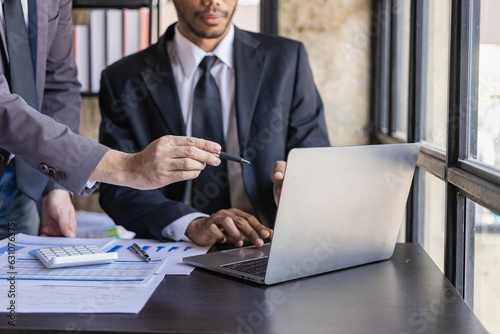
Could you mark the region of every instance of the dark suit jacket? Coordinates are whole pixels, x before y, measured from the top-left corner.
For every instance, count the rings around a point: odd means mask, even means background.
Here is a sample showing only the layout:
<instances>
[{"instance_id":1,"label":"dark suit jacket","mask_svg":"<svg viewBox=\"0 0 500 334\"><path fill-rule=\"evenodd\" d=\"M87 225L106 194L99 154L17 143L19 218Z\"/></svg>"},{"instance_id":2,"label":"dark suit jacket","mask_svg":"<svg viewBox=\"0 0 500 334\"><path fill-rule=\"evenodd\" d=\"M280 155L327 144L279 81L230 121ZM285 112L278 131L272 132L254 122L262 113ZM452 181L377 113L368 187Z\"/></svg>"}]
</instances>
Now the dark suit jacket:
<instances>
[{"instance_id":1,"label":"dark suit jacket","mask_svg":"<svg viewBox=\"0 0 500 334\"><path fill-rule=\"evenodd\" d=\"M276 209L270 177L270 171L276 160L285 160L289 151L297 147L330 146L324 118L322 102L314 84L312 74L303 45L298 42L274 36L252 33L235 29L234 50L236 81L236 106L239 141L242 157L251 161L253 165L242 165L242 174L245 187L258 219L268 226L273 226ZM166 46L167 41L172 39L175 31L172 25L156 44L143 51L118 61L103 72L101 82L100 103L103 120L100 133L100 141L107 146L131 152L143 149L152 141L164 135L185 135L185 126L182 115L176 86ZM161 230L173 221L196 210L182 203L186 182L180 182L154 191L139 191L128 188L101 184L100 205L116 222L136 232L139 237L152 237L161 238Z\"/></svg>"},{"instance_id":2,"label":"dark suit jacket","mask_svg":"<svg viewBox=\"0 0 500 334\"><path fill-rule=\"evenodd\" d=\"M0 23L0 146L16 155L16 167L23 162L34 168L25 180L28 182L42 184L35 192L49 191L55 188L63 187L79 194L85 192L85 183L106 151L103 146L71 133L78 132L80 123L80 95L72 49L73 43L71 11L71 0L52 0L50 1L37 1L37 37L36 68L36 86L39 112L31 108L17 95L11 94L5 75L8 70L8 55L4 29ZM38 170L41 164L45 164L65 174L65 179L58 181L54 177L48 178ZM7 153L0 158L0 178L5 166ZM55 120L63 124L55 123L50 118Z\"/></svg>"}]
</instances>

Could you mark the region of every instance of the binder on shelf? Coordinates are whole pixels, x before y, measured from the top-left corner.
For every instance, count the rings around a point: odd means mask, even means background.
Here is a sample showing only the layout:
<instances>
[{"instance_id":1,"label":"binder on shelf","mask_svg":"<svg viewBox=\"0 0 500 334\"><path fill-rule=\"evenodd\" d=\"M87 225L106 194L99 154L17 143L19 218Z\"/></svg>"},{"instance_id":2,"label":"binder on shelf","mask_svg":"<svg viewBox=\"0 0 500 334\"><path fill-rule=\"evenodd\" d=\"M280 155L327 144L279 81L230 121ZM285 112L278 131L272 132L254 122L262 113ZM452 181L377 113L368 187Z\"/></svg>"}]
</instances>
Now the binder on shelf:
<instances>
[{"instance_id":1,"label":"binder on shelf","mask_svg":"<svg viewBox=\"0 0 500 334\"><path fill-rule=\"evenodd\" d=\"M107 9L106 14L106 64L109 65L117 61L122 58L123 54L123 14L122 10L118 9Z\"/></svg>"},{"instance_id":2,"label":"binder on shelf","mask_svg":"<svg viewBox=\"0 0 500 334\"><path fill-rule=\"evenodd\" d=\"M151 5L150 0L121 1L117 0L73 0L73 8L88 8L89 20L83 25L74 25L74 55L78 70L78 79L82 86L81 92L93 95L99 92L101 74L105 67L129 55L148 47L151 40L151 23L156 23L151 21Z\"/></svg>"},{"instance_id":3,"label":"binder on shelf","mask_svg":"<svg viewBox=\"0 0 500 334\"><path fill-rule=\"evenodd\" d=\"M101 73L106 66L106 42L105 33L106 14L105 10L97 9L91 9L89 13L90 15L90 55L90 91L93 93L98 93L100 86L100 81Z\"/></svg>"},{"instance_id":4,"label":"binder on shelf","mask_svg":"<svg viewBox=\"0 0 500 334\"><path fill-rule=\"evenodd\" d=\"M123 56L127 56L136 52L139 51L139 9L123 9Z\"/></svg>"},{"instance_id":5,"label":"binder on shelf","mask_svg":"<svg viewBox=\"0 0 500 334\"><path fill-rule=\"evenodd\" d=\"M149 9L145 8L141 8L139 11L139 49L142 50L148 47L149 45L149 36L150 18L150 14Z\"/></svg>"},{"instance_id":6,"label":"binder on shelf","mask_svg":"<svg viewBox=\"0 0 500 334\"><path fill-rule=\"evenodd\" d=\"M90 80L89 57L89 27L85 25L75 25L74 28L74 52L75 62L77 67L78 73L78 80L82 86L81 89L82 92L90 92Z\"/></svg>"}]
</instances>

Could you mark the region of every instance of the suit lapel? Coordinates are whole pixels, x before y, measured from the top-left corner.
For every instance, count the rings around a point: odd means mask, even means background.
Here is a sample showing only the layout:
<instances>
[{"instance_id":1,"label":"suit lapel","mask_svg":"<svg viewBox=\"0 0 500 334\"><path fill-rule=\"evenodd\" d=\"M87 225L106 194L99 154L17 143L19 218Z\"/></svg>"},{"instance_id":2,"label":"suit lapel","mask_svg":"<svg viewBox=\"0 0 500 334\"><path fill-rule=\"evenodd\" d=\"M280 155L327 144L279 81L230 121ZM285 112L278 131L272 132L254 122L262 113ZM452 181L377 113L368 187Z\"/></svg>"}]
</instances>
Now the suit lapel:
<instances>
[{"instance_id":1,"label":"suit lapel","mask_svg":"<svg viewBox=\"0 0 500 334\"><path fill-rule=\"evenodd\" d=\"M1 46L2 50L2 54L3 54L7 62L9 61L8 51L7 46L5 33L4 26L3 24L0 24L0 36L2 41Z\"/></svg>"},{"instance_id":2,"label":"suit lapel","mask_svg":"<svg viewBox=\"0 0 500 334\"><path fill-rule=\"evenodd\" d=\"M260 90L263 73L263 66L265 56L258 47L260 43L248 33L235 28L234 52L236 75L236 106L239 142L243 153L249 139L250 130L257 100L258 94Z\"/></svg>"},{"instance_id":3,"label":"suit lapel","mask_svg":"<svg viewBox=\"0 0 500 334\"><path fill-rule=\"evenodd\" d=\"M171 64L167 51L167 41L173 40L174 32L174 24L168 28L166 33L161 38L155 46L153 51L149 53L145 60L146 66L146 70L141 72L141 77L145 86L156 106L157 110L160 114L170 134L184 136L186 132L174 76L173 76Z\"/></svg>"},{"instance_id":4,"label":"suit lapel","mask_svg":"<svg viewBox=\"0 0 500 334\"><path fill-rule=\"evenodd\" d=\"M41 106L44 89L44 80L45 76L43 72L45 71L45 63L47 51L46 39L42 41L42 38L46 38L47 34L47 24L48 20L47 13L47 2L43 1L39 1L36 3L37 13L36 15L37 19L37 42L36 65L36 71L35 75L36 81L35 85L38 105ZM2 41L1 46L2 57L7 61L3 66L7 66L9 59L8 51L5 34L4 25L0 23L0 37Z\"/></svg>"},{"instance_id":5,"label":"suit lapel","mask_svg":"<svg viewBox=\"0 0 500 334\"><path fill-rule=\"evenodd\" d=\"M45 85L45 76L47 53L48 20L47 1L36 1L37 19L37 40L36 63L36 72L35 74L38 103L41 109Z\"/></svg>"}]
</instances>

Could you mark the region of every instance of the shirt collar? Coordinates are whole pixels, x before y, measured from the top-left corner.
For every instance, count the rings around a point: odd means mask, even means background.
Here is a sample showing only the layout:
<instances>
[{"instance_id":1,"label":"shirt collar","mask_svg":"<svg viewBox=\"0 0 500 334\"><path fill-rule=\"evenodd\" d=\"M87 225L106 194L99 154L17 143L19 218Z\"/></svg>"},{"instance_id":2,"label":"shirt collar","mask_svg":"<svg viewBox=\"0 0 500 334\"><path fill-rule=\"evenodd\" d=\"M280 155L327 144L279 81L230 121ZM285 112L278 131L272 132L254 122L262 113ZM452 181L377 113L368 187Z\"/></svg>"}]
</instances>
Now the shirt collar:
<instances>
[{"instance_id":1,"label":"shirt collar","mask_svg":"<svg viewBox=\"0 0 500 334\"><path fill-rule=\"evenodd\" d=\"M234 31L234 26L231 24L228 32L224 38L222 39L213 52L206 52L197 46L180 33L177 24L175 28L174 40L177 57L180 63L183 72L186 77L191 77L194 73L202 59L207 55L216 55L222 63L223 63L231 69L233 69L233 53Z\"/></svg>"}]
</instances>

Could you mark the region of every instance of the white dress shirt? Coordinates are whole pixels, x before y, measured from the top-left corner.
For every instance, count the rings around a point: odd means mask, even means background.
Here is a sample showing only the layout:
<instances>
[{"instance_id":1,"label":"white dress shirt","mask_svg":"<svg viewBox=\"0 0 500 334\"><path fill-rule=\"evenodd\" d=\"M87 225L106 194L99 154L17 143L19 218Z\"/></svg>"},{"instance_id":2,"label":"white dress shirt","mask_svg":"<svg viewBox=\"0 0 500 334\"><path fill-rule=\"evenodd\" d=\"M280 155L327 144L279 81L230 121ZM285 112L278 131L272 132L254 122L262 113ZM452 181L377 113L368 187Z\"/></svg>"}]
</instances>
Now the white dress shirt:
<instances>
[{"instance_id":1,"label":"white dress shirt","mask_svg":"<svg viewBox=\"0 0 500 334\"><path fill-rule=\"evenodd\" d=\"M183 36L176 25L173 40L167 43L167 51L171 62L178 93L187 136L191 136L192 130L192 113L194 90L203 71L198 66L205 56L215 55L218 59L211 69L210 72L214 78L219 90L221 100L223 127L226 140L226 152L240 156L236 121L235 90L235 74L233 54L234 28L233 24L226 35L212 52L206 52ZM253 209L244 189L240 164L228 162L228 169L231 199L231 206L253 214ZM175 240L189 240L184 234L190 222L197 218L209 216L203 213L199 212L181 217L163 229L162 236ZM184 196L184 203L190 204L191 196L192 180L187 183L187 190Z\"/></svg>"}]
</instances>

